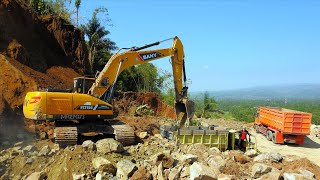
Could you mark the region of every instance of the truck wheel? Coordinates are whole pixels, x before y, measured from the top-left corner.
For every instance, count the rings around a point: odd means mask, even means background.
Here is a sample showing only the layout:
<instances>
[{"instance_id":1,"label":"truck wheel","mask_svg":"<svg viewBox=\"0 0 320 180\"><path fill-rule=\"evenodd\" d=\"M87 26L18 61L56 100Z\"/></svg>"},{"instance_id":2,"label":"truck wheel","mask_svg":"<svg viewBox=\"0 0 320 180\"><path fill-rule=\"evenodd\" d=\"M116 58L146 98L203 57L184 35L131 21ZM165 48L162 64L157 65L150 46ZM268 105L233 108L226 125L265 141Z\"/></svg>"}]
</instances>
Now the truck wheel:
<instances>
[{"instance_id":1,"label":"truck wheel","mask_svg":"<svg viewBox=\"0 0 320 180\"><path fill-rule=\"evenodd\" d=\"M257 134L258 133L261 132L259 130L259 126L257 125L255 125L254 128Z\"/></svg>"},{"instance_id":2,"label":"truck wheel","mask_svg":"<svg viewBox=\"0 0 320 180\"><path fill-rule=\"evenodd\" d=\"M267 140L271 141L272 139L273 134L272 131L268 130L267 133L266 138L267 136Z\"/></svg>"},{"instance_id":3,"label":"truck wheel","mask_svg":"<svg viewBox=\"0 0 320 180\"><path fill-rule=\"evenodd\" d=\"M276 142L275 133L272 133L272 136L271 141L276 144Z\"/></svg>"}]
</instances>

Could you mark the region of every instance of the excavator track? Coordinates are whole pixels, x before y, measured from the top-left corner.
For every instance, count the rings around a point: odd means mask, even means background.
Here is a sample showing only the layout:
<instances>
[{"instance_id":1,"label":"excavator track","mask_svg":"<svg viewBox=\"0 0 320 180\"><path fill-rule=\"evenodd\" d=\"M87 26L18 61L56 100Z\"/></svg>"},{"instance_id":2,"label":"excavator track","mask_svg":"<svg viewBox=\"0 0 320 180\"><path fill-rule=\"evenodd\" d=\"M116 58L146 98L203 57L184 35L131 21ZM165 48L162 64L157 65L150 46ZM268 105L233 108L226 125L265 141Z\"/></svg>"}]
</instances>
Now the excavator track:
<instances>
[{"instance_id":1,"label":"excavator track","mask_svg":"<svg viewBox=\"0 0 320 180\"><path fill-rule=\"evenodd\" d=\"M59 144L59 146L65 147L69 145L76 145L78 140L78 128L76 127L55 127L54 132L55 143L58 144Z\"/></svg>"},{"instance_id":2,"label":"excavator track","mask_svg":"<svg viewBox=\"0 0 320 180\"><path fill-rule=\"evenodd\" d=\"M123 124L125 125L112 125L112 126L114 129L115 140L119 141L121 143L125 146L127 145L131 145L135 143L135 135L133 130L129 125Z\"/></svg>"}]
</instances>

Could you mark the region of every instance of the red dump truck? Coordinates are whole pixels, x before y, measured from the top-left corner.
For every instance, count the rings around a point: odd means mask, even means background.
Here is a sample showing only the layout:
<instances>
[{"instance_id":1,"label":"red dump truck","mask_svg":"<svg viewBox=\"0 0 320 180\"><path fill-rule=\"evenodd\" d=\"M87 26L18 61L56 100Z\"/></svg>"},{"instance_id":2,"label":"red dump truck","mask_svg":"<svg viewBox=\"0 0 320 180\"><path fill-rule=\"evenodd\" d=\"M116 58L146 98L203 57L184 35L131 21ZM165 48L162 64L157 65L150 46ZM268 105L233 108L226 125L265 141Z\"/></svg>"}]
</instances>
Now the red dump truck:
<instances>
[{"instance_id":1,"label":"red dump truck","mask_svg":"<svg viewBox=\"0 0 320 180\"><path fill-rule=\"evenodd\" d=\"M267 138L275 143L283 144L284 142L288 143L303 144L305 135L310 135L310 130L312 115L311 113L302 112L283 108L269 107L259 107L255 121L254 125L255 131L264 134Z\"/></svg>"}]
</instances>

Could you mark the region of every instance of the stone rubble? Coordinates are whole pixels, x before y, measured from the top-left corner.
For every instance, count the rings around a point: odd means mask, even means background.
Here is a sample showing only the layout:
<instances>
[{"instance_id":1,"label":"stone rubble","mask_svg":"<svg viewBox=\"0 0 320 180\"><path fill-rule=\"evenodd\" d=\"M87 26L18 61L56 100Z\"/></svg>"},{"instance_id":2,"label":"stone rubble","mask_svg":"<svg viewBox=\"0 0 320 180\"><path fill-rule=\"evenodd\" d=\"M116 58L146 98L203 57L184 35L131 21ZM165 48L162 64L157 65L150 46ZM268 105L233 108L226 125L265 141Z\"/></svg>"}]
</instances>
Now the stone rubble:
<instances>
[{"instance_id":1,"label":"stone rubble","mask_svg":"<svg viewBox=\"0 0 320 180\"><path fill-rule=\"evenodd\" d=\"M60 179L74 179L78 180L89 179L98 179L102 180L107 179L143 179L147 180L156 179L162 180L193 179L219 179L223 180L242 179L300 179L317 179L317 171L312 170L301 167L291 170L285 167L282 163L294 163L299 161L296 156L294 161L289 161L290 157L284 156L278 153L260 153L250 150L245 153L237 150L229 150L222 152L216 148L208 148L202 144L182 145L172 141L154 136L150 136L145 142L130 146L123 147L121 143L109 138L99 140L95 143L92 141L84 141L82 145L70 146L64 148L60 148L53 144L38 146L17 144L11 148L0 151L0 169L1 179L36 179L51 178L56 176ZM19 161L23 162L23 167L29 169L25 171L22 169L13 174L13 166Z\"/></svg>"}]
</instances>

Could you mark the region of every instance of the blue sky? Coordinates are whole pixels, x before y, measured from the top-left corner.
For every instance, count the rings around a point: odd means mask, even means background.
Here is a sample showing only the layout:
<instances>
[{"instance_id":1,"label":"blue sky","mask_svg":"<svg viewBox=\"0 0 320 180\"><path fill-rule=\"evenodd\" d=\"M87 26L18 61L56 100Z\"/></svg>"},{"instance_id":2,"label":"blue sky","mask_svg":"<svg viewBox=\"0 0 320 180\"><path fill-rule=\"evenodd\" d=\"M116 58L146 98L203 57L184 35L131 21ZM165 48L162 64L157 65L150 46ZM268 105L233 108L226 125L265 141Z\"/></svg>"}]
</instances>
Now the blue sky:
<instances>
[{"instance_id":1,"label":"blue sky","mask_svg":"<svg viewBox=\"0 0 320 180\"><path fill-rule=\"evenodd\" d=\"M189 86L191 91L220 90L233 89L260 86L266 86L282 84L313 83L319 84L320 80L320 1L295 1L291 0L281 1L215 0L204 0L200 1L192 0L163 0L159 1L151 0L83 0L80 9L81 22L86 22L91 16L93 11L96 7L103 6L108 8L112 26L107 27L111 32L110 38L117 43L117 47L124 47L139 46L178 35L184 44L187 75L192 82ZM172 72L167 58L153 62L160 68ZM171 41L164 46L171 47ZM100 19L106 19L104 14Z\"/></svg>"}]
</instances>

